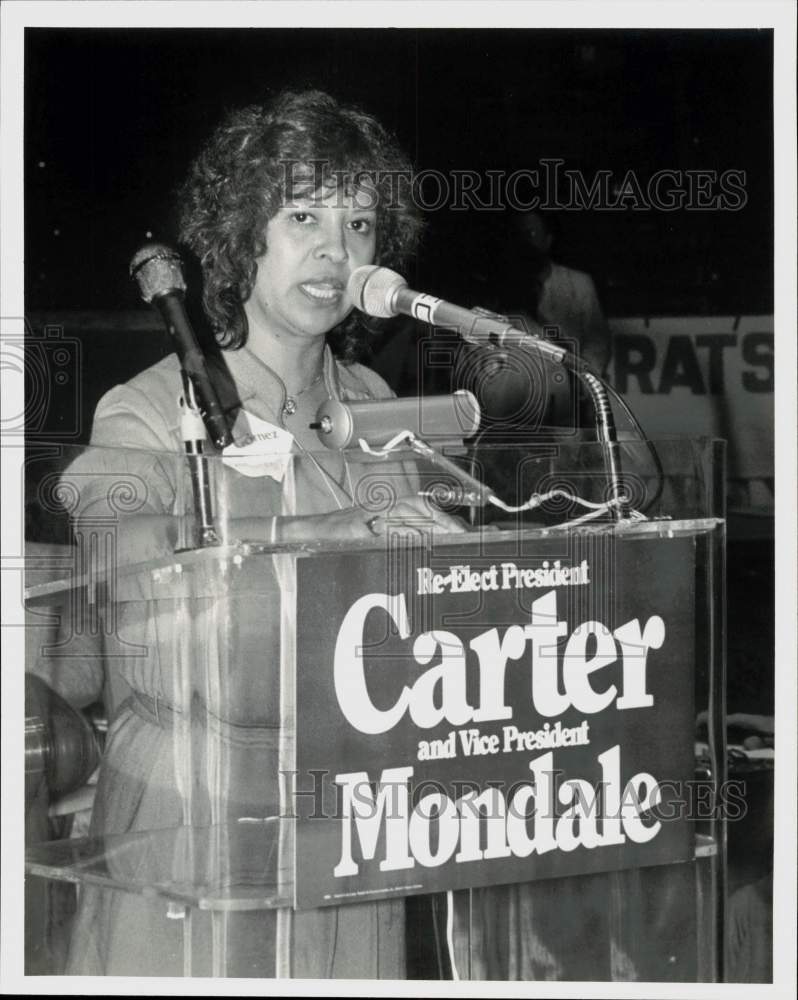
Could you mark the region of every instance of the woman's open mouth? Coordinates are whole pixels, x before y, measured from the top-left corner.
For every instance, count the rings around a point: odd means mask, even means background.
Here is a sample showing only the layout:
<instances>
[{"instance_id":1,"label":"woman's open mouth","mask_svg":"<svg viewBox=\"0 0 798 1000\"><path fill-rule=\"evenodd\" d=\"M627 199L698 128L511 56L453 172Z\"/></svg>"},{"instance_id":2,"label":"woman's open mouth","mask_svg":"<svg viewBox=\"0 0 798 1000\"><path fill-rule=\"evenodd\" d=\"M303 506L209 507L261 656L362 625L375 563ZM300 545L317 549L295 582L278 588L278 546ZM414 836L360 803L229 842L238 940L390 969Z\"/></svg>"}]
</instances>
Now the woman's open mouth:
<instances>
[{"instance_id":1,"label":"woman's open mouth","mask_svg":"<svg viewBox=\"0 0 798 1000\"><path fill-rule=\"evenodd\" d=\"M339 302L344 292L344 287L342 283L335 281L321 281L317 282L304 282L299 286L305 295L314 301L323 304L335 304Z\"/></svg>"}]
</instances>

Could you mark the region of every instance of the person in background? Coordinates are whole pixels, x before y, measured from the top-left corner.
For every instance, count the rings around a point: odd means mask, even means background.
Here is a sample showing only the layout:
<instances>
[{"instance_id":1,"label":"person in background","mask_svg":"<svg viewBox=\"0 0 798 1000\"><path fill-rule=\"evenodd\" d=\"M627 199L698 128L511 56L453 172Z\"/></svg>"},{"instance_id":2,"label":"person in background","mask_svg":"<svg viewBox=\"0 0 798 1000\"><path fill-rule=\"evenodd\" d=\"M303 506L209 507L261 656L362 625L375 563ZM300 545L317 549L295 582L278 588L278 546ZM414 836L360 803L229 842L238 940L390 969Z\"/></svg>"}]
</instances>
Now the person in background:
<instances>
[{"instance_id":1,"label":"person in background","mask_svg":"<svg viewBox=\"0 0 798 1000\"><path fill-rule=\"evenodd\" d=\"M482 229L474 229L461 270L467 276L462 294L474 309L503 318L531 335L555 340L603 376L611 354L611 335L590 275L558 264L551 257L556 231L556 219L539 211L512 211L483 221ZM501 435L507 428L522 428L545 436L568 437L589 435L595 422L593 408L577 378L554 365L539 361L532 352L511 352L504 364L497 365L490 352L466 345L458 355L457 372L470 375L474 383L464 383L476 393L493 433Z\"/></svg>"},{"instance_id":2,"label":"person in background","mask_svg":"<svg viewBox=\"0 0 798 1000\"><path fill-rule=\"evenodd\" d=\"M593 280L587 273L561 265L551 257L558 231L557 217L537 210L513 213L511 225L515 238L513 244L527 277L527 301L534 317L541 326L558 326L562 337L572 340L581 357L601 375L605 372L611 353L611 337L608 325L601 308Z\"/></svg>"}]
</instances>

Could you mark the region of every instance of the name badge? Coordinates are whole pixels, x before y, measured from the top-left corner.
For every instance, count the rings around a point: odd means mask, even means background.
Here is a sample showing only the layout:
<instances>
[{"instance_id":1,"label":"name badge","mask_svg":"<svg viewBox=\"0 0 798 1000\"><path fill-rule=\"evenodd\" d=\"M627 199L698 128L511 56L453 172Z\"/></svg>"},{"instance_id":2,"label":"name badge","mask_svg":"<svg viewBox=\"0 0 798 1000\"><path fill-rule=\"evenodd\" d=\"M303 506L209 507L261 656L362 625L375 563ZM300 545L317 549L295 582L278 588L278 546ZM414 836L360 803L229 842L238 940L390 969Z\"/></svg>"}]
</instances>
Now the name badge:
<instances>
[{"instance_id":1,"label":"name badge","mask_svg":"<svg viewBox=\"0 0 798 1000\"><path fill-rule=\"evenodd\" d=\"M281 483L290 463L294 437L289 431L266 421L250 413L242 412L236 423L236 432L238 440L224 449L222 453L223 462L241 474L253 478L268 476Z\"/></svg>"}]
</instances>

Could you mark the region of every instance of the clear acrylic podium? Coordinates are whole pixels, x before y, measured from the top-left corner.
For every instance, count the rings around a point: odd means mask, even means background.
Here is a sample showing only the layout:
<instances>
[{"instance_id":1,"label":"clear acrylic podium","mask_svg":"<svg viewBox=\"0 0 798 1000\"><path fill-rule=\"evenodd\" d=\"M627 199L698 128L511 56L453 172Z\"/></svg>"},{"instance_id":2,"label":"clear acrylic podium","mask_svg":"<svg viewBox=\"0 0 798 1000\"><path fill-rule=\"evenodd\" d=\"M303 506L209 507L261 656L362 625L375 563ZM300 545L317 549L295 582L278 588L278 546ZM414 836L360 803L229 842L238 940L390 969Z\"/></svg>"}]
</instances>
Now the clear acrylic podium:
<instances>
[{"instance_id":1,"label":"clear acrylic podium","mask_svg":"<svg viewBox=\"0 0 798 1000\"><path fill-rule=\"evenodd\" d=\"M301 476L285 477L279 506L252 507L259 488L274 492L274 477L249 477L211 457L206 464L218 543L197 546L190 470L185 456L66 448L29 459L28 669L79 707L102 703L109 727L87 835L45 839L30 826L25 870L32 879L75 886L70 965L37 971L191 976L719 981L723 976L725 808L723 452L718 441L657 441L661 473L642 444L621 443L633 516L619 520L609 511L586 521L566 493L599 504L607 495L600 447L576 442L536 451L520 444L453 453L453 460L516 506L533 493L561 492L531 512L461 508L441 487L441 472L404 455L402 476L472 524L468 534L431 539L420 524L391 533L392 478L377 460L365 464L367 484L356 499L385 518L386 534L369 541L308 540L292 545L270 542L271 517L302 511ZM667 670L682 677L667 708L658 694L637 723L615 722L604 707L589 716L595 754L612 745L645 761L647 727L673 730L656 759L675 763L670 802L682 801L681 826L661 815L661 841L670 838L679 850L649 854L646 843L611 848L532 848L526 860L508 847L495 870L485 863L485 829L469 865L443 857L444 823L437 814L425 848L431 856L381 889L376 865L387 826L369 852L367 826L350 825L365 864L372 855L375 883L350 881L336 899L314 897L317 870L340 831L341 815L333 810L312 824L308 774L325 769L325 745L377 779L359 752L370 738L390 745L395 763L419 762L433 736L463 748L470 723L446 715L447 680L430 694L429 709L445 713L444 723L405 735L348 733L331 695L337 611L369 580L386 595L407 591L412 634L444 628L471 638L516 626L490 602L501 598L527 616L533 603L560 589L567 622L554 646L586 620L604 622L616 635L649 582L679 650L678 660L656 659L657 639L648 639L651 684L669 692ZM401 702L386 669L422 674L420 652L409 666L392 657L397 636L388 628L381 665L364 668L365 689L378 718ZM464 606L447 604L436 619L438 594L454 601L452 565L477 571ZM599 696L609 685L567 678L566 656L557 684ZM565 593L586 562L596 567L596 590ZM511 715L492 717L482 704L481 733L499 740ZM575 695L560 728L587 732L589 707L577 712ZM471 658L463 668L464 699L474 708L478 681ZM504 734L507 764L520 760L521 741ZM536 703L523 709L539 732L546 715ZM545 556L546 571L572 574L533 579ZM506 659L509 692L519 672ZM236 495L239 486L248 494L244 517ZM435 776L437 763L424 761L424 776ZM153 502L169 490L169 511ZM420 579L445 582L424 592ZM636 829L654 829L648 812ZM573 747L556 762L578 759Z\"/></svg>"}]
</instances>

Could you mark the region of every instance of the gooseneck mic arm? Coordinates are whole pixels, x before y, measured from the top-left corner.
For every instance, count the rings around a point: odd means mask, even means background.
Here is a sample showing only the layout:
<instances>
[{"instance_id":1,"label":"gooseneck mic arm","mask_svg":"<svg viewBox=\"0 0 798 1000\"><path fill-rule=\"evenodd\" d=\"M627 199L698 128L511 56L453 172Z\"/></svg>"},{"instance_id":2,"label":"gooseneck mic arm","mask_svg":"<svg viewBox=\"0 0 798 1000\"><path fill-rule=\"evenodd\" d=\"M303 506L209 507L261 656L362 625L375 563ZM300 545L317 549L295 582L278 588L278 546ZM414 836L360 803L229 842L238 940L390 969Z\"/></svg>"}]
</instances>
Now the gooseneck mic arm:
<instances>
[{"instance_id":1,"label":"gooseneck mic arm","mask_svg":"<svg viewBox=\"0 0 798 1000\"><path fill-rule=\"evenodd\" d=\"M233 442L231 430L208 371L205 358L200 348L184 307L185 284L180 256L168 246L152 243L144 246L135 254L130 263L130 275L137 281L143 299L158 309L171 336L183 371L192 384L197 405L211 441L220 450Z\"/></svg>"},{"instance_id":2,"label":"gooseneck mic arm","mask_svg":"<svg viewBox=\"0 0 798 1000\"><path fill-rule=\"evenodd\" d=\"M347 289L350 298L357 308L369 315L384 318L404 314L420 321L456 330L468 343L500 349L514 347L533 352L545 359L568 368L578 377L588 392L594 409L598 438L601 443L613 507L613 514L618 520L628 517L628 502L622 482L620 455L613 414L606 388L597 374L581 360L559 346L515 328L506 322L410 289L402 276L384 267L365 265L352 272Z\"/></svg>"}]
</instances>

